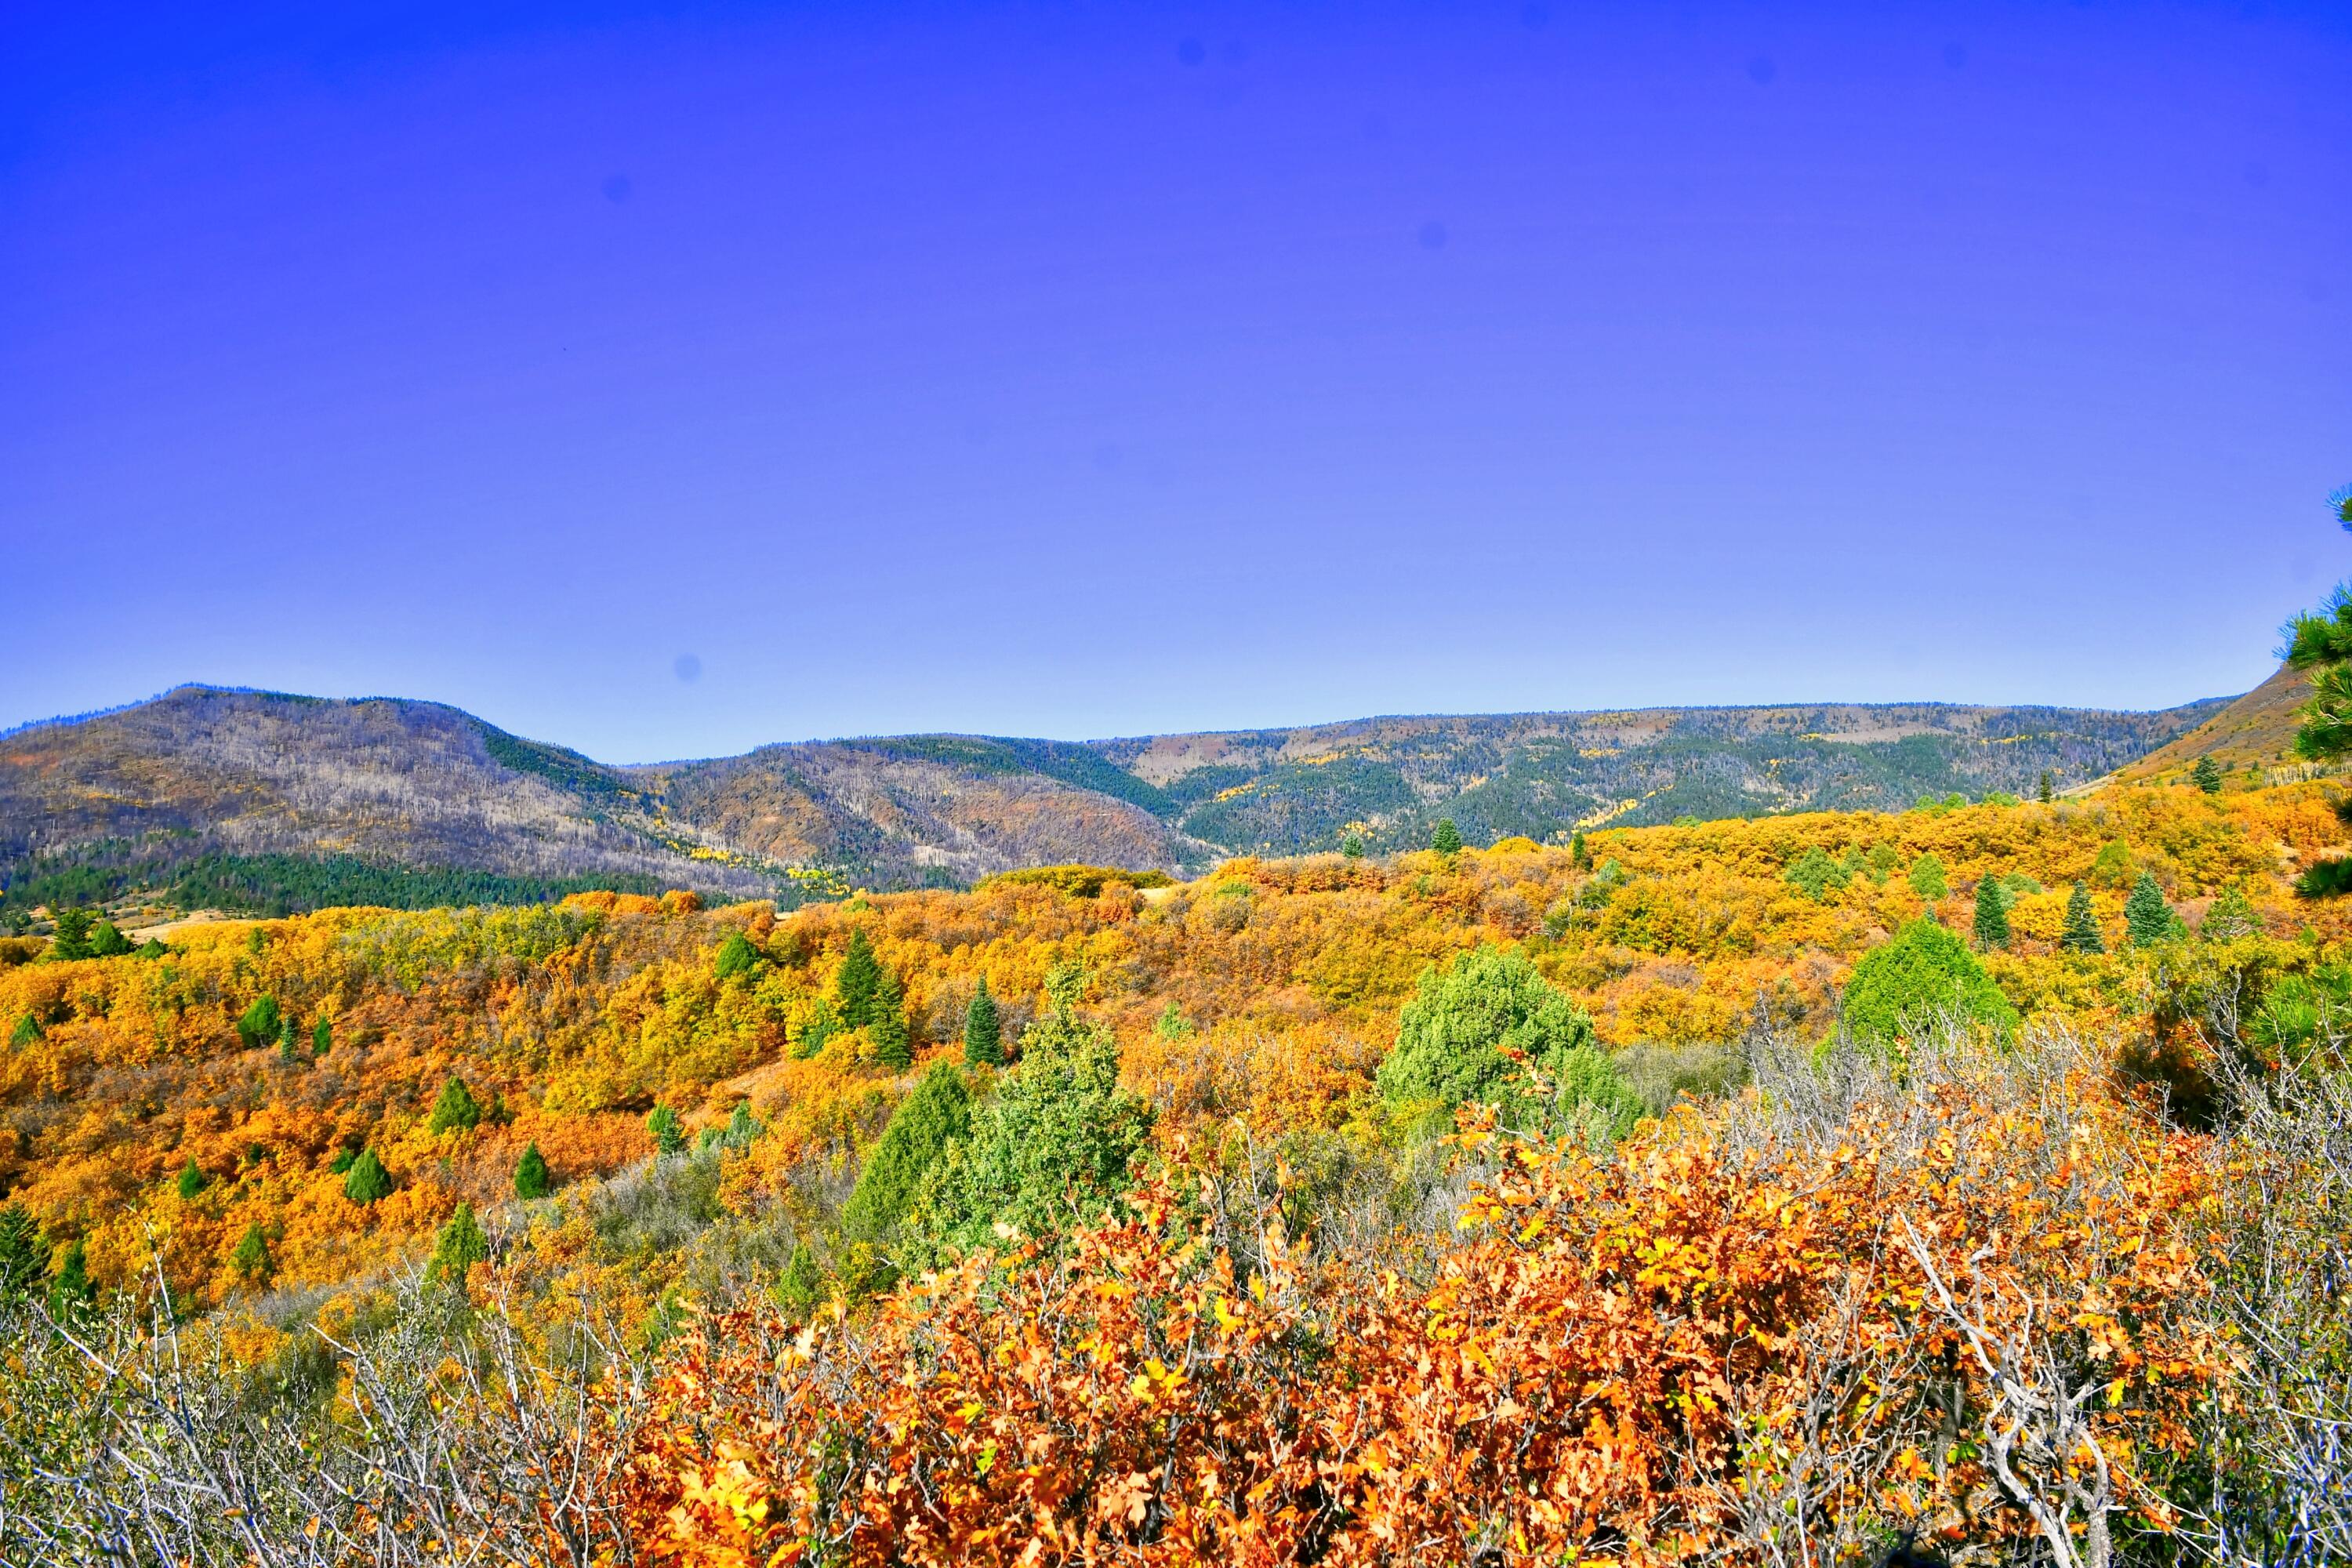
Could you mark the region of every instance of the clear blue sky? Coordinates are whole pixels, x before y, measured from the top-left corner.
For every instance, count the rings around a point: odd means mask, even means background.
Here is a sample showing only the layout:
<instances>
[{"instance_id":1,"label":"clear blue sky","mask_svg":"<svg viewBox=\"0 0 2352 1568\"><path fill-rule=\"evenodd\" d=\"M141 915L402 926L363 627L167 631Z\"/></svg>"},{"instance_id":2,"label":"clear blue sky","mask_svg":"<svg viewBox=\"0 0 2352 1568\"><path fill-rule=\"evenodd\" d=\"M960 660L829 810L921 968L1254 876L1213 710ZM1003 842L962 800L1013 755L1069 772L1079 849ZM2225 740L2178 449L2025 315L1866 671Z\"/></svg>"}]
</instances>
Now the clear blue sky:
<instances>
[{"instance_id":1,"label":"clear blue sky","mask_svg":"<svg viewBox=\"0 0 2352 1568\"><path fill-rule=\"evenodd\" d=\"M723 752L777 739L931 728L1074 736L1308 721L1378 712L1922 697L2148 707L2249 687L2266 672L2279 619L2352 568L2324 500L2352 470L2352 15L2340 5L394 5L8 6L0 20L0 724L131 700L184 679L439 699L613 761Z\"/></svg>"}]
</instances>

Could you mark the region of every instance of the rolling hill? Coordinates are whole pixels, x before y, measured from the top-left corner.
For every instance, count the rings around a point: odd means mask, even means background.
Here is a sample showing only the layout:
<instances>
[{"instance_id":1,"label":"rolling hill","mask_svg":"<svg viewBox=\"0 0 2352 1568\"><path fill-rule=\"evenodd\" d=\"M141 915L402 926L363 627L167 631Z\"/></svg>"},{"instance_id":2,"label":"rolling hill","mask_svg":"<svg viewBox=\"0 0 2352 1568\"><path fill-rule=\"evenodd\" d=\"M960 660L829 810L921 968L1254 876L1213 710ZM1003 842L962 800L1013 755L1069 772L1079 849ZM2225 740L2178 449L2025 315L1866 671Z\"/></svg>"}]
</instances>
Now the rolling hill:
<instances>
[{"instance_id":1,"label":"rolling hill","mask_svg":"<svg viewBox=\"0 0 2352 1568\"><path fill-rule=\"evenodd\" d=\"M1914 704L1709 708L1368 720L1291 729L1150 736L1087 742L948 734L775 744L739 757L621 767L513 734L446 704L394 699L333 700L193 686L110 713L32 726L0 739L0 867L14 909L54 898L90 900L141 888L166 889L166 901L281 910L341 901L404 904L532 900L590 883L640 889L685 885L729 897L839 893L851 886L957 885L1017 867L1078 861L1184 872L1237 853L1292 854L1338 848L1352 836L1375 852L1423 844L1437 816L1451 816L1474 845L1513 835L1559 840L1580 826L1758 816L1794 810L1900 808L1927 795L2032 794L2045 771L2061 785L2082 784L2147 758L2263 698L2271 685L2233 705L2216 699L2155 712Z\"/></svg>"},{"instance_id":2,"label":"rolling hill","mask_svg":"<svg viewBox=\"0 0 2352 1568\"><path fill-rule=\"evenodd\" d=\"M2311 694L2308 676L2284 665L2253 690L2235 700L2192 730L2116 771L2121 782L2160 782L2184 774L2201 757L2210 753L2225 771L2259 768L2275 783L2291 769L2297 775L2315 770L2294 759L2293 745L2301 709Z\"/></svg>"}]
</instances>

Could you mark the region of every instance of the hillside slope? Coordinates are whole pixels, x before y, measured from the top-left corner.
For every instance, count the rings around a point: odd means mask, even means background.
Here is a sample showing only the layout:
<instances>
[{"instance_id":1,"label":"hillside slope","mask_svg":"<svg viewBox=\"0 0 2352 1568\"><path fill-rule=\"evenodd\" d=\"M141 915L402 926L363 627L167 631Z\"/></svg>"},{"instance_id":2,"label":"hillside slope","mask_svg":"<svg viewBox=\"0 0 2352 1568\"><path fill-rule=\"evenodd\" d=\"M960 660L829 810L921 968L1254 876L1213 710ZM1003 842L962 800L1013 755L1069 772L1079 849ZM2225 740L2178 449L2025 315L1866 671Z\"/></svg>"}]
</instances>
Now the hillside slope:
<instances>
[{"instance_id":1,"label":"hillside slope","mask_svg":"<svg viewBox=\"0 0 2352 1568\"><path fill-rule=\"evenodd\" d=\"M2301 707L2311 697L2308 676L2284 665L2260 686L2233 701L2192 730L2118 770L2116 777L2127 783L2168 779L2186 772L2208 753L2226 771L2257 766L2268 773L2305 767L2294 755L2293 745Z\"/></svg>"}]
</instances>

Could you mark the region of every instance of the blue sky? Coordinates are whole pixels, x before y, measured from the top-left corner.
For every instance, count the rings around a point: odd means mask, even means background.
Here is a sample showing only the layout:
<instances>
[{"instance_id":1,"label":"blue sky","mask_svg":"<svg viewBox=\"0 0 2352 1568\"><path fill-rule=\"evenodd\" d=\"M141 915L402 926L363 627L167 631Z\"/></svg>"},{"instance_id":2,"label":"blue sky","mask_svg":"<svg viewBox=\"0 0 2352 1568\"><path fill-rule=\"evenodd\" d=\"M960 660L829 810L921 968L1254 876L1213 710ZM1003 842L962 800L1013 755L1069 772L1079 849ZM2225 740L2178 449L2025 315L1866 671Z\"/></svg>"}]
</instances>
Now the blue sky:
<instances>
[{"instance_id":1,"label":"blue sky","mask_svg":"<svg viewBox=\"0 0 2352 1568\"><path fill-rule=\"evenodd\" d=\"M0 725L130 700L185 679L442 700L615 762L722 752L776 739L934 729L1074 736L1313 721L1370 713L1852 699L2153 706L2250 687L2267 671L2277 623L2352 567L2324 504L2352 462L2352 8L2299 5L1592 5L434 6L10 8L0 21L0 553L7 584Z\"/></svg>"}]
</instances>

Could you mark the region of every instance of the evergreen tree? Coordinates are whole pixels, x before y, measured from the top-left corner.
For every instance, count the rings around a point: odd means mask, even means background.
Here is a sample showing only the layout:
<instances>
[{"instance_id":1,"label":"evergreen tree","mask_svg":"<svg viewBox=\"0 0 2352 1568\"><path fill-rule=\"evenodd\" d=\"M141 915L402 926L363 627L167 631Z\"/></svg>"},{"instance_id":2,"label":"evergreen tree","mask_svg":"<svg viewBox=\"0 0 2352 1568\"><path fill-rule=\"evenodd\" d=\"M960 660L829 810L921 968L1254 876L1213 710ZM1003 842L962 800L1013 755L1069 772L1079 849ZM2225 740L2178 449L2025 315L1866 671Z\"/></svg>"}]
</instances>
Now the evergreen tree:
<instances>
[{"instance_id":1,"label":"evergreen tree","mask_svg":"<svg viewBox=\"0 0 2352 1568\"><path fill-rule=\"evenodd\" d=\"M2059 944L2064 952L2090 954L2103 953L2105 949L2088 885L2079 880L2074 884L2067 902L2064 926Z\"/></svg>"},{"instance_id":2,"label":"evergreen tree","mask_svg":"<svg viewBox=\"0 0 2352 1568\"><path fill-rule=\"evenodd\" d=\"M343 1189L347 1200L361 1205L372 1205L389 1195L394 1188L390 1175L372 1148L363 1148L353 1160L346 1172Z\"/></svg>"},{"instance_id":3,"label":"evergreen tree","mask_svg":"<svg viewBox=\"0 0 2352 1568\"><path fill-rule=\"evenodd\" d=\"M1433 832L1431 847L1441 856L1451 858L1463 848L1463 841L1457 825L1450 816L1439 818Z\"/></svg>"},{"instance_id":4,"label":"evergreen tree","mask_svg":"<svg viewBox=\"0 0 2352 1568\"><path fill-rule=\"evenodd\" d=\"M311 1050L314 1057L323 1057L330 1053L332 1044L332 1027L330 1018L322 1014L315 1022L311 1031Z\"/></svg>"},{"instance_id":5,"label":"evergreen tree","mask_svg":"<svg viewBox=\"0 0 2352 1568\"><path fill-rule=\"evenodd\" d=\"M11 1033L9 1042L11 1048L22 1048L43 1038L44 1031L37 1017L28 1013L20 1017Z\"/></svg>"},{"instance_id":6,"label":"evergreen tree","mask_svg":"<svg viewBox=\"0 0 2352 1568\"><path fill-rule=\"evenodd\" d=\"M278 1042L279 1055L282 1062L292 1063L308 1059L301 1043L301 1034L294 1018L289 1014L282 1021Z\"/></svg>"},{"instance_id":7,"label":"evergreen tree","mask_svg":"<svg viewBox=\"0 0 2352 1568\"><path fill-rule=\"evenodd\" d=\"M933 1066L888 1121L840 1215L843 1234L852 1238L884 1245L908 1213L923 1181L951 1143L968 1139L971 1130L971 1097L961 1072L943 1061Z\"/></svg>"},{"instance_id":8,"label":"evergreen tree","mask_svg":"<svg viewBox=\"0 0 2352 1568\"><path fill-rule=\"evenodd\" d=\"M971 1065L1002 1066L1004 1060L1000 1012L982 974L967 1008L962 1042L965 1060Z\"/></svg>"},{"instance_id":9,"label":"evergreen tree","mask_svg":"<svg viewBox=\"0 0 2352 1568\"><path fill-rule=\"evenodd\" d=\"M274 1265L265 1231L257 1220L249 1226L233 1251L229 1260L234 1272L248 1284L257 1286L266 1285L274 1271Z\"/></svg>"},{"instance_id":10,"label":"evergreen tree","mask_svg":"<svg viewBox=\"0 0 2352 1568\"><path fill-rule=\"evenodd\" d=\"M1366 852L1365 843L1360 835L1351 832L1343 837L1340 848L1343 856L1351 859L1363 858Z\"/></svg>"},{"instance_id":11,"label":"evergreen tree","mask_svg":"<svg viewBox=\"0 0 2352 1568\"><path fill-rule=\"evenodd\" d=\"M273 995L266 993L257 997L239 1019L236 1026L238 1036L247 1048L256 1048L276 1042L280 1035L284 1022L278 1001Z\"/></svg>"},{"instance_id":12,"label":"evergreen tree","mask_svg":"<svg viewBox=\"0 0 2352 1568\"><path fill-rule=\"evenodd\" d=\"M1869 952L1856 966L1841 1001L1841 1016L1855 1038L1884 1047L1942 1018L1988 1026L2004 1034L2015 1028L2019 1020L2013 1007L1960 939L1931 920L1922 918L1906 925L1894 939Z\"/></svg>"},{"instance_id":13,"label":"evergreen tree","mask_svg":"<svg viewBox=\"0 0 2352 1568\"><path fill-rule=\"evenodd\" d=\"M875 1001L882 983L882 971L863 930L852 931L835 983L835 991L837 1006L845 1026L855 1029L874 1022Z\"/></svg>"},{"instance_id":14,"label":"evergreen tree","mask_svg":"<svg viewBox=\"0 0 2352 1568\"><path fill-rule=\"evenodd\" d=\"M194 1158L191 1156L183 1167L176 1179L176 1191L182 1201L193 1201L204 1192L208 1183Z\"/></svg>"},{"instance_id":15,"label":"evergreen tree","mask_svg":"<svg viewBox=\"0 0 2352 1568\"><path fill-rule=\"evenodd\" d=\"M2142 947L2164 941L2173 934L2174 914L2152 872L2143 871L2126 900L2124 912L2129 945Z\"/></svg>"},{"instance_id":16,"label":"evergreen tree","mask_svg":"<svg viewBox=\"0 0 2352 1568\"><path fill-rule=\"evenodd\" d=\"M1171 1000L1154 1022L1153 1030L1155 1037L1171 1042L1188 1037L1198 1033L1197 1026L1187 1018L1177 1003Z\"/></svg>"},{"instance_id":17,"label":"evergreen tree","mask_svg":"<svg viewBox=\"0 0 2352 1568\"><path fill-rule=\"evenodd\" d=\"M528 1144L515 1169L513 1183L517 1196L527 1201L546 1197L551 1190L551 1174L544 1158L534 1142Z\"/></svg>"},{"instance_id":18,"label":"evergreen tree","mask_svg":"<svg viewBox=\"0 0 2352 1568\"><path fill-rule=\"evenodd\" d=\"M60 961L85 959L93 956L89 932L94 916L87 910L68 907L56 910L52 917L53 935L48 956Z\"/></svg>"},{"instance_id":19,"label":"evergreen tree","mask_svg":"<svg viewBox=\"0 0 2352 1568\"><path fill-rule=\"evenodd\" d=\"M869 1034L876 1063L897 1071L911 1066L912 1051L902 984L894 972L883 970L871 1005Z\"/></svg>"},{"instance_id":20,"label":"evergreen tree","mask_svg":"<svg viewBox=\"0 0 2352 1568\"><path fill-rule=\"evenodd\" d=\"M2242 884L2233 882L2213 900L2200 928L2200 936L2210 941L2228 940L2258 933L2262 929L2262 921Z\"/></svg>"},{"instance_id":21,"label":"evergreen tree","mask_svg":"<svg viewBox=\"0 0 2352 1568\"><path fill-rule=\"evenodd\" d=\"M20 1204L11 1203L0 1207L0 1303L24 1300L37 1290L47 1275L47 1248L31 1215Z\"/></svg>"},{"instance_id":22,"label":"evergreen tree","mask_svg":"<svg viewBox=\"0 0 2352 1568\"><path fill-rule=\"evenodd\" d=\"M1973 927L1974 935L1979 950L1987 952L2006 949L2012 938L2008 918L2009 900L1997 876L1987 874L1979 879L1976 888Z\"/></svg>"},{"instance_id":23,"label":"evergreen tree","mask_svg":"<svg viewBox=\"0 0 2352 1568\"><path fill-rule=\"evenodd\" d=\"M683 1152L688 1145L682 1124L675 1111L665 1104L657 1104L647 1118L647 1128L655 1141L657 1156L667 1157Z\"/></svg>"},{"instance_id":24,"label":"evergreen tree","mask_svg":"<svg viewBox=\"0 0 2352 1568\"><path fill-rule=\"evenodd\" d=\"M95 1289L88 1276L85 1243L78 1238L65 1248L50 1285L50 1310L53 1315L62 1318L89 1310L96 1301Z\"/></svg>"},{"instance_id":25,"label":"evergreen tree","mask_svg":"<svg viewBox=\"0 0 2352 1568\"><path fill-rule=\"evenodd\" d=\"M1589 868L1591 862L1591 852L1587 836L1581 830L1571 834L1570 847L1571 867L1576 869Z\"/></svg>"},{"instance_id":26,"label":"evergreen tree","mask_svg":"<svg viewBox=\"0 0 2352 1568\"><path fill-rule=\"evenodd\" d=\"M2222 772L2210 752L2200 756L2191 773L2191 780L2200 790L2209 795L2219 795L2223 787Z\"/></svg>"},{"instance_id":27,"label":"evergreen tree","mask_svg":"<svg viewBox=\"0 0 2352 1568\"><path fill-rule=\"evenodd\" d=\"M478 1127L482 1118L482 1108L464 1082L454 1076L445 1084L428 1118L427 1131L436 1136L451 1131L471 1131Z\"/></svg>"},{"instance_id":28,"label":"evergreen tree","mask_svg":"<svg viewBox=\"0 0 2352 1568\"><path fill-rule=\"evenodd\" d=\"M804 1317L813 1312L824 1299L824 1277L806 1242L796 1240L785 1269L776 1288L776 1297L780 1304L796 1316Z\"/></svg>"},{"instance_id":29,"label":"evergreen tree","mask_svg":"<svg viewBox=\"0 0 2352 1568\"><path fill-rule=\"evenodd\" d=\"M2037 795L2040 802L2046 805L2053 803L2056 785L2053 770L2043 769L2039 775Z\"/></svg>"},{"instance_id":30,"label":"evergreen tree","mask_svg":"<svg viewBox=\"0 0 2352 1568\"><path fill-rule=\"evenodd\" d=\"M1924 900L1932 903L1946 897L1949 891L1944 866L1934 854L1923 854L1914 860L1908 871L1908 881L1915 893Z\"/></svg>"},{"instance_id":31,"label":"evergreen tree","mask_svg":"<svg viewBox=\"0 0 2352 1568\"><path fill-rule=\"evenodd\" d=\"M730 933L719 948L714 963L714 976L723 982L735 975L755 973L760 963L759 951L740 931Z\"/></svg>"},{"instance_id":32,"label":"evergreen tree","mask_svg":"<svg viewBox=\"0 0 2352 1568\"><path fill-rule=\"evenodd\" d=\"M450 1218L439 1231L425 1274L427 1286L464 1289L470 1267L489 1258L489 1244L469 1204L460 1202Z\"/></svg>"},{"instance_id":33,"label":"evergreen tree","mask_svg":"<svg viewBox=\"0 0 2352 1568\"><path fill-rule=\"evenodd\" d=\"M1853 869L1816 846L1810 847L1783 871L1783 880L1802 891L1815 902L1825 901L1832 891L1844 889Z\"/></svg>"},{"instance_id":34,"label":"evergreen tree","mask_svg":"<svg viewBox=\"0 0 2352 1568\"><path fill-rule=\"evenodd\" d=\"M90 934L90 955L94 957L109 957L129 955L134 947L110 921L101 919L96 921Z\"/></svg>"}]
</instances>

